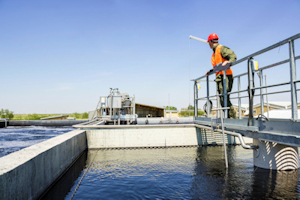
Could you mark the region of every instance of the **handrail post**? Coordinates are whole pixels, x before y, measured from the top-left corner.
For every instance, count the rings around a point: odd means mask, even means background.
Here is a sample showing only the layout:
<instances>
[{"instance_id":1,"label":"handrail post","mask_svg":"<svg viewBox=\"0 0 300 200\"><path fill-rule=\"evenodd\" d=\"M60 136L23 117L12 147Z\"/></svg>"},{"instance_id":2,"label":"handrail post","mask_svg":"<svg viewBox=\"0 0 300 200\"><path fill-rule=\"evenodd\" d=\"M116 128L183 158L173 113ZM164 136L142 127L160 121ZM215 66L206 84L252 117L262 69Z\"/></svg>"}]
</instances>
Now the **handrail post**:
<instances>
[{"instance_id":1,"label":"handrail post","mask_svg":"<svg viewBox=\"0 0 300 200\"><path fill-rule=\"evenodd\" d=\"M194 81L194 114L195 120L197 116L198 117L197 113L198 115L198 94L197 81Z\"/></svg>"},{"instance_id":2,"label":"handrail post","mask_svg":"<svg viewBox=\"0 0 300 200\"><path fill-rule=\"evenodd\" d=\"M261 109L261 115L264 115L264 99L263 90L261 87L260 91L260 95ZM260 82L260 86L263 86L263 70L261 70L259 74Z\"/></svg>"},{"instance_id":3,"label":"handrail post","mask_svg":"<svg viewBox=\"0 0 300 200\"><path fill-rule=\"evenodd\" d=\"M248 84L249 106L249 110L248 125L249 127L249 120L253 119L253 93L254 77L253 78L254 73L253 68L254 68L253 63L253 58L250 58L248 61Z\"/></svg>"},{"instance_id":4,"label":"handrail post","mask_svg":"<svg viewBox=\"0 0 300 200\"><path fill-rule=\"evenodd\" d=\"M209 75L207 75L206 78L207 92L207 104L206 108L207 112L207 117L209 117L210 113L210 109L209 94Z\"/></svg>"},{"instance_id":5,"label":"handrail post","mask_svg":"<svg viewBox=\"0 0 300 200\"><path fill-rule=\"evenodd\" d=\"M297 121L298 117L297 99L297 95L296 84L294 81L296 80L296 68L295 61L294 44L294 40L290 40L289 42L289 46L290 64L290 73L291 91L291 101L292 119L293 121Z\"/></svg>"},{"instance_id":6,"label":"handrail post","mask_svg":"<svg viewBox=\"0 0 300 200\"><path fill-rule=\"evenodd\" d=\"M227 107L228 104L227 99L228 99L227 96L227 81L226 74L226 70L223 70L223 99L224 107ZM224 118L227 118L228 114L228 110L226 109L224 112Z\"/></svg>"},{"instance_id":7,"label":"handrail post","mask_svg":"<svg viewBox=\"0 0 300 200\"><path fill-rule=\"evenodd\" d=\"M240 91L241 87L240 82L240 76L238 76L238 105L239 115L239 119L241 119L241 102Z\"/></svg>"}]
</instances>

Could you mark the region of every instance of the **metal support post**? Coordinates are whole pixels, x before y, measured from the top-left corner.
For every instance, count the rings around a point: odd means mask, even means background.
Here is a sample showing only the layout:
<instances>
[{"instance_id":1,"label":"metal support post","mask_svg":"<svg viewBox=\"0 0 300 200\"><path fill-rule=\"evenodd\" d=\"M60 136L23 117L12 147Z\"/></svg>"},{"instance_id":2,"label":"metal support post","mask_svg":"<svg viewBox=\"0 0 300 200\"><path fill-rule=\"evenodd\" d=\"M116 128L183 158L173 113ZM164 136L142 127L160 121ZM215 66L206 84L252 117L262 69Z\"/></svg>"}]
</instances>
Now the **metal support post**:
<instances>
[{"instance_id":1,"label":"metal support post","mask_svg":"<svg viewBox=\"0 0 300 200\"><path fill-rule=\"evenodd\" d=\"M253 77L254 73L253 68L254 70L253 62L253 58L250 58L248 61L248 87L249 103L249 116L248 121L248 126L250 125L249 122L250 122L249 120L252 120L253 118L253 93L254 81Z\"/></svg>"},{"instance_id":2,"label":"metal support post","mask_svg":"<svg viewBox=\"0 0 300 200\"><path fill-rule=\"evenodd\" d=\"M266 96L267 108L267 116L269 119L269 108L268 95L267 87L265 88L266 92ZM265 74L265 86L267 86L267 78Z\"/></svg>"},{"instance_id":3,"label":"metal support post","mask_svg":"<svg viewBox=\"0 0 300 200\"><path fill-rule=\"evenodd\" d=\"M297 94L296 83L294 82L296 79L296 68L295 59L294 46L294 42L295 41L291 40L289 42L289 46L290 64L290 74L291 92L291 103L292 115L292 119L295 121L297 121L298 117L297 98Z\"/></svg>"},{"instance_id":4,"label":"metal support post","mask_svg":"<svg viewBox=\"0 0 300 200\"><path fill-rule=\"evenodd\" d=\"M210 113L210 109L209 94L209 76L206 76L206 80L207 90L207 103L205 104L207 104L206 108L207 112L207 117L209 117Z\"/></svg>"},{"instance_id":5,"label":"metal support post","mask_svg":"<svg viewBox=\"0 0 300 200\"><path fill-rule=\"evenodd\" d=\"M261 87L260 91L260 95L261 109L261 115L265 114L264 113L264 99L263 90ZM259 75L260 81L260 85L262 88L263 84L263 71L260 71Z\"/></svg>"},{"instance_id":6,"label":"metal support post","mask_svg":"<svg viewBox=\"0 0 300 200\"><path fill-rule=\"evenodd\" d=\"M240 95L241 97L240 92L241 87L240 80L240 75L238 78L238 105L239 115L239 119L243 118L240 116L242 116L241 109L241 99Z\"/></svg>"},{"instance_id":7,"label":"metal support post","mask_svg":"<svg viewBox=\"0 0 300 200\"><path fill-rule=\"evenodd\" d=\"M227 107L228 104L227 99L228 99L227 94L227 81L226 74L226 70L224 70L223 73L223 99L224 107ZM224 118L227 118L228 114L228 110L225 110L224 113Z\"/></svg>"},{"instance_id":8,"label":"metal support post","mask_svg":"<svg viewBox=\"0 0 300 200\"><path fill-rule=\"evenodd\" d=\"M218 87L216 82L216 89L217 99L216 104L217 102L217 108L220 108L221 107L220 102L220 98L219 100L220 97L218 91ZM217 114L217 118L220 118L221 113L222 114L218 109Z\"/></svg>"},{"instance_id":9,"label":"metal support post","mask_svg":"<svg viewBox=\"0 0 300 200\"><path fill-rule=\"evenodd\" d=\"M198 82L194 81L194 117L196 118L197 117L198 109L198 98L197 100L198 96L198 92L197 83Z\"/></svg>"},{"instance_id":10,"label":"metal support post","mask_svg":"<svg viewBox=\"0 0 300 200\"><path fill-rule=\"evenodd\" d=\"M223 119L224 121L223 116L223 112L224 108L225 110L229 109L227 107L221 108L221 106L217 108L217 112L220 112L221 120L221 126L222 130L223 142L224 149L225 163L226 168L228 168L227 150L226 148L225 137L224 128ZM219 97L218 95L217 100L219 103L218 103L220 106L220 96Z\"/></svg>"}]
</instances>

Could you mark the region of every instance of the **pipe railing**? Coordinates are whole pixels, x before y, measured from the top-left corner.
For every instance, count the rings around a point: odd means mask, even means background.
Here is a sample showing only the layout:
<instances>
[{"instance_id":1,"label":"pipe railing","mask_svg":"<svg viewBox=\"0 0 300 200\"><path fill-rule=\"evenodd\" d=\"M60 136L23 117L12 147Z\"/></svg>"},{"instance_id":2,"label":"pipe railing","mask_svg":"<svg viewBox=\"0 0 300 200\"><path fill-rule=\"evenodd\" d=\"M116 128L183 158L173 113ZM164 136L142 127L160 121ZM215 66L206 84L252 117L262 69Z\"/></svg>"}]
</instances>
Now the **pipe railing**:
<instances>
[{"instance_id":1,"label":"pipe railing","mask_svg":"<svg viewBox=\"0 0 300 200\"><path fill-rule=\"evenodd\" d=\"M254 71L253 66L249 67L249 72L240 74L233 77L238 79L238 91L231 92L227 93L226 88L226 76L223 76L223 80L224 90L223 94L209 96L209 84L208 80L206 86L207 88L207 92L206 97L199 98L198 95L197 83L204 79L209 80L210 73L209 75L204 75L198 78L191 80L194 81L194 114L197 118L198 106L198 100L206 100L208 108L207 109L207 117L209 117L209 101L215 99L219 96L224 96L224 100L225 108L227 105L227 96L231 94L238 94L238 97L231 97L231 99L238 99L239 120L241 117L241 99L248 97L251 91L260 90L260 94L254 94L253 97L260 96L261 108L261 114L265 113L264 112L264 96L266 95L282 93L291 92L291 103L292 117L292 121L298 121L297 100L297 93L300 89L296 89L296 85L300 80L296 80L296 60L300 59L300 55L295 57L294 46L294 40L300 38L300 33L295 35L263 49L238 60L230 65L232 66L236 65L245 61L249 61L253 59L253 57L257 56L271 50L288 43L289 45L289 59L274 63L264 67L257 69L259 70ZM267 69L284 64L290 62L290 81L276 84L268 85L263 85L263 70ZM248 92L249 89L241 90L240 85L241 84L240 77L247 75L249 80L249 74L254 74L254 72L258 72L260 79L260 84L258 87L254 87L250 82L253 81L254 83L253 77L248 84L250 92L249 93L247 96L241 96L241 93ZM291 90L281 90L274 92L263 93L263 90L272 87L284 86L285 85L290 85ZM222 72L226 75L226 69ZM225 118L228 116L225 112Z\"/></svg>"}]
</instances>

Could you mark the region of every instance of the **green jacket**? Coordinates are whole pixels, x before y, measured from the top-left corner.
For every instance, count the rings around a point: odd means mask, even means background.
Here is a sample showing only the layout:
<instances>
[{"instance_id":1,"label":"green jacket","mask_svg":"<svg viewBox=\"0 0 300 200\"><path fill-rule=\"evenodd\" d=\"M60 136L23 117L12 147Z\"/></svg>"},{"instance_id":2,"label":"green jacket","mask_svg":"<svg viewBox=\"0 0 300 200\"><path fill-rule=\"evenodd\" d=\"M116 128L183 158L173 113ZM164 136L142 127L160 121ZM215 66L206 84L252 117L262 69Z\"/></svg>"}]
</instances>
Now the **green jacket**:
<instances>
[{"instance_id":1,"label":"green jacket","mask_svg":"<svg viewBox=\"0 0 300 200\"><path fill-rule=\"evenodd\" d=\"M221 54L223 58L227 60L231 63L235 62L237 58L236 55L233 50L232 50L225 46L222 46L221 49ZM218 44L213 47L213 51L215 52L216 47L220 44L216 43Z\"/></svg>"}]
</instances>

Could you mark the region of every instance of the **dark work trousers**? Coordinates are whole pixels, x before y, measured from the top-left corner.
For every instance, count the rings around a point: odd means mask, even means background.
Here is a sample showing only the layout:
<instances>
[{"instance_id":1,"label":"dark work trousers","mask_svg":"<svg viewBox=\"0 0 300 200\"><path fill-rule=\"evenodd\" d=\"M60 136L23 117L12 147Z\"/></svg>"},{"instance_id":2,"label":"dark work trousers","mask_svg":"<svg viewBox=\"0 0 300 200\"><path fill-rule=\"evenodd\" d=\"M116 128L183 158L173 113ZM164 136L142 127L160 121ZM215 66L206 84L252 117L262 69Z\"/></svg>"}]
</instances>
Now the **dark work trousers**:
<instances>
[{"instance_id":1,"label":"dark work trousers","mask_svg":"<svg viewBox=\"0 0 300 200\"><path fill-rule=\"evenodd\" d=\"M231 118L236 119L236 113L232 104L230 100L230 95L227 95L227 107L230 107L230 110L228 110L228 118ZM215 80L217 84L217 89L219 94L223 94L223 75L217 75ZM233 84L233 79L234 81L233 75L227 75L226 78L227 93L231 92ZM220 96L220 102L222 107L224 107L224 97L222 96Z\"/></svg>"}]
</instances>

